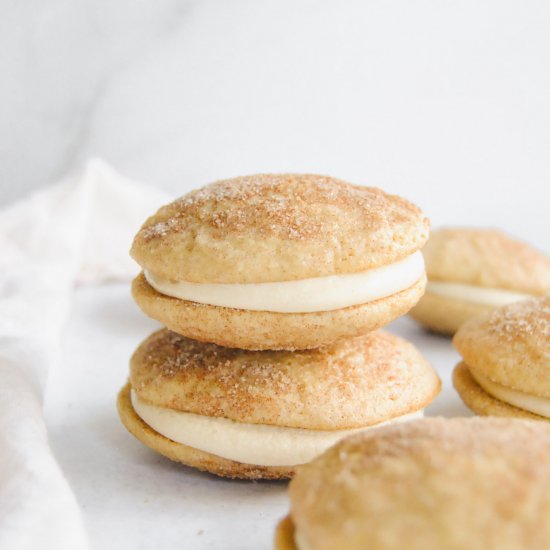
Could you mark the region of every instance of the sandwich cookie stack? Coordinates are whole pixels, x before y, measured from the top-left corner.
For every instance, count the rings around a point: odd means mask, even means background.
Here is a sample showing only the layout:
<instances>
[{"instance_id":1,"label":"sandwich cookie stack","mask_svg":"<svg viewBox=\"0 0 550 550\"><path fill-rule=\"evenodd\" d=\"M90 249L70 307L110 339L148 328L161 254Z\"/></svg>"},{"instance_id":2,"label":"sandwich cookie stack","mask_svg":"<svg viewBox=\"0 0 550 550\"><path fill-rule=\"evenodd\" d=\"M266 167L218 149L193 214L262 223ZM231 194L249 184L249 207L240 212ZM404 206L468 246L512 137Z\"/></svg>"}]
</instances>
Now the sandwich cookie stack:
<instances>
[{"instance_id":1,"label":"sandwich cookie stack","mask_svg":"<svg viewBox=\"0 0 550 550\"><path fill-rule=\"evenodd\" d=\"M411 344L393 335L375 330L404 314L417 303L424 291L426 278L420 249L428 238L429 223L418 208L403 199L373 188L355 186L326 176L281 174L251 176L217 182L172 202L147 220L136 236L130 253L144 270L133 282L132 295L143 311L167 327L146 338L130 361L130 380L118 396L119 417L130 432L149 447L174 460L222 476L256 479L292 477L297 465L308 462L350 433L419 416L441 389L436 373Z\"/></svg>"}]
</instances>

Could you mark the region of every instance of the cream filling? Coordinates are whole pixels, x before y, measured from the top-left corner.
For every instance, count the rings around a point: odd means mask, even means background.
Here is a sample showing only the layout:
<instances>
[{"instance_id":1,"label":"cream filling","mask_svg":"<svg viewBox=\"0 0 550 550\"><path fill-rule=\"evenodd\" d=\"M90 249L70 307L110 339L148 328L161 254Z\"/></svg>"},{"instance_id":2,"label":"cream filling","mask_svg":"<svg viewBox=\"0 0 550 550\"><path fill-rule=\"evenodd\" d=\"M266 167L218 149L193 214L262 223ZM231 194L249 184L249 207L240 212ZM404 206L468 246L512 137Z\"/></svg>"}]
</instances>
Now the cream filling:
<instances>
[{"instance_id":1,"label":"cream filling","mask_svg":"<svg viewBox=\"0 0 550 550\"><path fill-rule=\"evenodd\" d=\"M480 386L490 395L504 402L519 408L550 419L550 399L525 393L517 390L512 389L497 383L482 375L470 369L471 374Z\"/></svg>"},{"instance_id":2,"label":"cream filling","mask_svg":"<svg viewBox=\"0 0 550 550\"><path fill-rule=\"evenodd\" d=\"M489 288L473 285L458 283L453 283L429 280L427 284L426 291L427 292L441 296L479 304L494 306L501 306L509 303L526 299L532 297L532 295L494 288Z\"/></svg>"},{"instance_id":3,"label":"cream filling","mask_svg":"<svg viewBox=\"0 0 550 550\"><path fill-rule=\"evenodd\" d=\"M395 263L359 273L313 278L291 281L242 284L206 284L165 280L146 270L144 274L147 281L158 293L181 299L216 306L248 310L290 313L304 313L334 310L366 303L392 295L408 288L418 281L424 273L424 263L422 253L418 251Z\"/></svg>"},{"instance_id":4,"label":"cream filling","mask_svg":"<svg viewBox=\"0 0 550 550\"><path fill-rule=\"evenodd\" d=\"M328 431L282 427L267 425L241 423L224 418L204 416L151 405L145 402L132 390L131 399L134 410L142 420L157 432L171 440L227 459L243 463L264 466L292 466L307 463L343 438L357 432L391 423L404 421L423 416L423 410L401 416L388 421L364 428Z\"/></svg>"}]
</instances>

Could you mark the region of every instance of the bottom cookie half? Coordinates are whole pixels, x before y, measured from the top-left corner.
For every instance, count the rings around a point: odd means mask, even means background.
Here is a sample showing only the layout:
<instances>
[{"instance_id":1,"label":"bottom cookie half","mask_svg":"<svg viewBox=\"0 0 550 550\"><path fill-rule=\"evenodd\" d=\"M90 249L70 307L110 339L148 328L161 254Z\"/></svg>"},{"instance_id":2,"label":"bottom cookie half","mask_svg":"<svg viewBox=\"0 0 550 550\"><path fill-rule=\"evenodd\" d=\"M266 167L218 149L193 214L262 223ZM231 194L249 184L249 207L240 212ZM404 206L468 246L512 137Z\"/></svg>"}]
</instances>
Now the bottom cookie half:
<instances>
[{"instance_id":1,"label":"bottom cookie half","mask_svg":"<svg viewBox=\"0 0 550 550\"><path fill-rule=\"evenodd\" d=\"M506 403L489 395L476 381L471 374L467 365L463 361L455 367L453 374L453 384L466 406L479 415L486 416L512 417L536 420L548 421L546 418Z\"/></svg>"},{"instance_id":2,"label":"bottom cookie half","mask_svg":"<svg viewBox=\"0 0 550 550\"><path fill-rule=\"evenodd\" d=\"M441 296L433 294L427 291L416 306L409 313L410 316L426 328L435 332L449 335L453 335L468 319L492 309L491 307Z\"/></svg>"},{"instance_id":3,"label":"bottom cookie half","mask_svg":"<svg viewBox=\"0 0 550 550\"><path fill-rule=\"evenodd\" d=\"M426 279L423 275L414 285L400 292L368 303L335 310L310 313L284 313L235 309L196 303L167 296L159 293L148 283L142 273L133 280L132 293L135 301L145 314L161 323L172 331L198 341L213 343L226 347L253 350L299 350L315 348L371 332L406 314L419 300L424 292Z\"/></svg>"},{"instance_id":4,"label":"bottom cookie half","mask_svg":"<svg viewBox=\"0 0 550 550\"><path fill-rule=\"evenodd\" d=\"M118 396L117 403L118 412L122 422L129 432L148 447L170 459L194 468L223 477L259 480L260 479L287 479L292 477L295 471L294 467L276 467L245 464L230 460L172 441L152 429L139 418L132 406L130 395L130 383L123 387Z\"/></svg>"}]
</instances>

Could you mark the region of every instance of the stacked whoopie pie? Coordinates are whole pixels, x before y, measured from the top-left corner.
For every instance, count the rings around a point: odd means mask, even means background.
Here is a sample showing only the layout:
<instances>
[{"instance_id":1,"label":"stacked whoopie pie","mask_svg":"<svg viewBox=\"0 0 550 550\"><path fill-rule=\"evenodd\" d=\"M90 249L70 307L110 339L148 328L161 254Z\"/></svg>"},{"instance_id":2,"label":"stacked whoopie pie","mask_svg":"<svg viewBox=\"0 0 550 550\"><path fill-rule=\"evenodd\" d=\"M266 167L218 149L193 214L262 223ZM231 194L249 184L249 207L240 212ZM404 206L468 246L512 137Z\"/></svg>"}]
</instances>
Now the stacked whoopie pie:
<instances>
[{"instance_id":1,"label":"stacked whoopie pie","mask_svg":"<svg viewBox=\"0 0 550 550\"><path fill-rule=\"evenodd\" d=\"M418 416L440 391L440 381L432 368L409 342L377 329L409 311L423 295L426 279L421 249L428 237L429 223L418 208L400 197L324 176L281 174L251 176L216 182L172 202L146 221L136 236L130 253L144 270L133 282L133 296L143 311L167 327L149 336L137 349L130 362L130 380L118 396L119 415L127 429L145 444L171 459L222 476L257 479L292 477L297 465L307 463L348 434Z\"/></svg>"}]
</instances>

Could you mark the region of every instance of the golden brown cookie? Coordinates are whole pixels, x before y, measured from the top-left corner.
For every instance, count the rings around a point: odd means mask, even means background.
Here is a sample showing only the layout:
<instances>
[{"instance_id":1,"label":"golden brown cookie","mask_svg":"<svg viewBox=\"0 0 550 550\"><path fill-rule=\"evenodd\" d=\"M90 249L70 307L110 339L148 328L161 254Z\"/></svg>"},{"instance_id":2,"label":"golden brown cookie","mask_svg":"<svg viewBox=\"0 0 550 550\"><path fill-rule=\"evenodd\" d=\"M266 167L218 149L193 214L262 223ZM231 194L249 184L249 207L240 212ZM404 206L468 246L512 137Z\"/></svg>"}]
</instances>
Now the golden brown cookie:
<instances>
[{"instance_id":1,"label":"golden brown cookie","mask_svg":"<svg viewBox=\"0 0 550 550\"><path fill-rule=\"evenodd\" d=\"M550 427L547 423L513 419L481 418L431 418L373 430L347 438L310 463L299 468L289 487L291 506L290 516L278 525L275 546L277 550L363 550L439 549L454 550L484 550L494 548L510 550L550 548L550 524L546 519L550 511L550 466L547 459L550 449Z\"/></svg>"},{"instance_id":2,"label":"golden brown cookie","mask_svg":"<svg viewBox=\"0 0 550 550\"><path fill-rule=\"evenodd\" d=\"M455 368L453 372L453 384L466 406L478 415L484 416L513 417L534 420L548 420L541 416L511 405L493 397L480 386L473 377L468 367L465 363L461 362Z\"/></svg>"},{"instance_id":3,"label":"golden brown cookie","mask_svg":"<svg viewBox=\"0 0 550 550\"><path fill-rule=\"evenodd\" d=\"M144 224L134 239L131 254L144 270L132 285L134 298L145 313L183 335L217 344L248 349L303 349L316 347L373 330L404 314L419 300L425 286L425 271L419 250L428 238L429 222L418 208L403 199L377 189L353 185L327 176L288 174L264 174L220 181L193 192L162 208Z\"/></svg>"},{"instance_id":4,"label":"golden brown cookie","mask_svg":"<svg viewBox=\"0 0 550 550\"><path fill-rule=\"evenodd\" d=\"M465 321L474 316L512 302L550 293L550 259L537 250L497 230L472 228L442 228L433 231L428 242L423 250L428 278L426 293L409 314L430 330L453 335Z\"/></svg>"},{"instance_id":5,"label":"golden brown cookie","mask_svg":"<svg viewBox=\"0 0 550 550\"><path fill-rule=\"evenodd\" d=\"M141 274L133 281L132 288L133 297L144 313L178 333L203 342L213 342L221 346L253 350L304 350L331 344L337 341L358 336L382 327L406 313L423 295L426 282L425 276L409 288L389 297L364 304L331 311L307 313L287 313L245 310L207 305L166 296L154 290Z\"/></svg>"},{"instance_id":6,"label":"golden brown cookie","mask_svg":"<svg viewBox=\"0 0 550 550\"><path fill-rule=\"evenodd\" d=\"M167 279L203 283L256 283L314 278L344 273L356 273L388 264L412 254L423 246L428 237L429 223L418 208L400 197L388 194L379 189L353 185L331 177L307 174L261 174L219 181L192 192L164 207L146 221L136 236L131 251L132 256L142 267Z\"/></svg>"},{"instance_id":7,"label":"golden brown cookie","mask_svg":"<svg viewBox=\"0 0 550 550\"><path fill-rule=\"evenodd\" d=\"M222 475L249 477L283 477L292 473L296 464L306 462L340 439L355 431L389 422L400 421L419 414L439 393L440 381L432 368L409 342L388 333L377 332L322 348L297 352L277 351L248 351L203 344L164 329L148 337L133 354L130 366L130 387L125 387L119 397L119 410L125 426L145 444L173 459Z\"/></svg>"},{"instance_id":8,"label":"golden brown cookie","mask_svg":"<svg viewBox=\"0 0 550 550\"><path fill-rule=\"evenodd\" d=\"M500 416L532 416L550 418L550 297L542 297L514 303L470 320L462 326L453 339L453 343L465 361L457 367L454 378L456 388L467 405L479 414L494 414Z\"/></svg>"}]
</instances>

